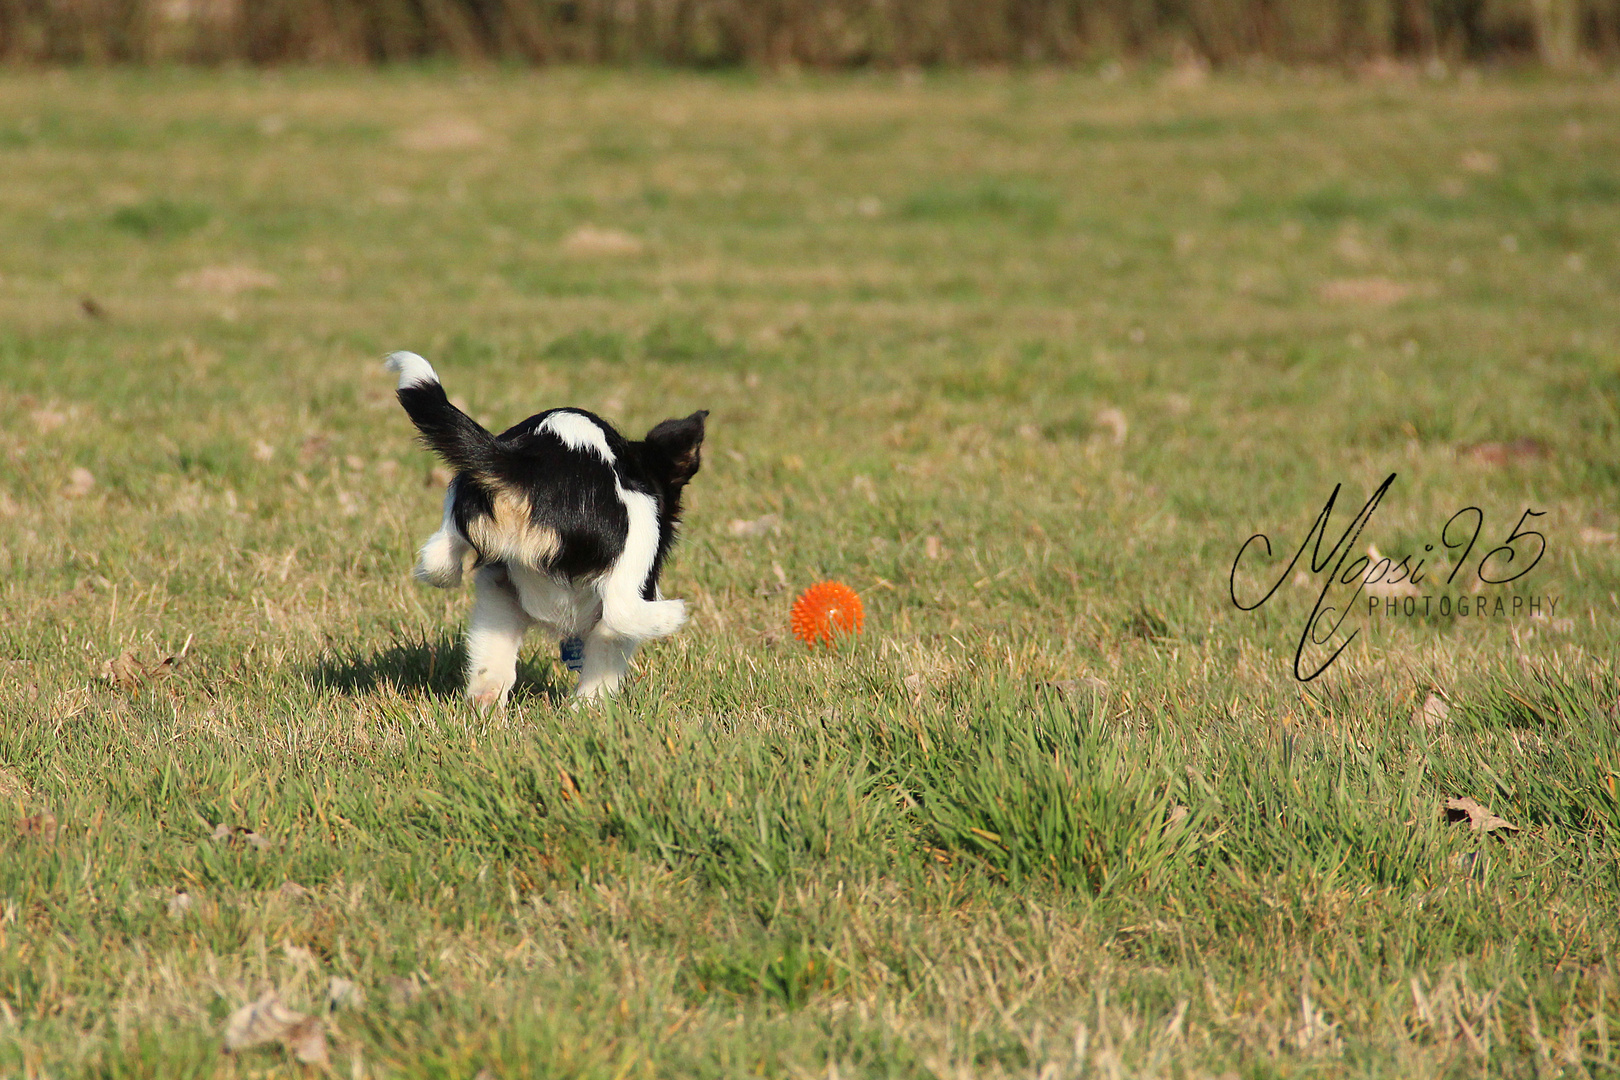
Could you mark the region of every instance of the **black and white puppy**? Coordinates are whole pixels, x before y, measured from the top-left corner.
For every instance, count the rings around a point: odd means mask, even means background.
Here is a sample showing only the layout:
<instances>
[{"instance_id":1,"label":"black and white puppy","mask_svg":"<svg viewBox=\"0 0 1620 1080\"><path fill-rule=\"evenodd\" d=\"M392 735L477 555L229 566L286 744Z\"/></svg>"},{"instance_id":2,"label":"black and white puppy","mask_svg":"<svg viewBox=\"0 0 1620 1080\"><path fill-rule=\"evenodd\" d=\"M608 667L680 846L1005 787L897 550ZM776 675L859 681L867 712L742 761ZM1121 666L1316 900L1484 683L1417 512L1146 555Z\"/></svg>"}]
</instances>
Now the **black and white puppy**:
<instances>
[{"instance_id":1,"label":"black and white puppy","mask_svg":"<svg viewBox=\"0 0 1620 1080\"><path fill-rule=\"evenodd\" d=\"M385 363L399 375L397 397L428 445L456 472L445 494L442 526L422 547L414 574L419 580L445 589L458 586L468 568L476 568L476 598L466 640L468 697L480 707L503 704L515 681L516 662L524 634L536 624L557 638L582 637L584 645L578 695L589 698L613 693L620 685L636 646L674 633L686 619L685 602L663 598L657 580L677 533L683 488L698 470L707 411L660 423L640 442L629 441L594 413L568 407L546 410L495 436L450 403L431 364L412 352L394 352Z\"/></svg>"}]
</instances>

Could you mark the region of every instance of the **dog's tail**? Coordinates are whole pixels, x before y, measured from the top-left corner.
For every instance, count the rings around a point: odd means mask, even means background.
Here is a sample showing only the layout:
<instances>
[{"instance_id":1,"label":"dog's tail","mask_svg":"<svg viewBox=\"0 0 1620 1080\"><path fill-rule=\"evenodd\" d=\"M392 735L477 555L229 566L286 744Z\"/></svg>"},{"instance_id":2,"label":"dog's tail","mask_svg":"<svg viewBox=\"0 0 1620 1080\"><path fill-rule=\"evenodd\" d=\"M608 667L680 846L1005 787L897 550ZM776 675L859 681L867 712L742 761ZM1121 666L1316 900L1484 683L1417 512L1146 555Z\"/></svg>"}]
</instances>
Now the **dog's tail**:
<instances>
[{"instance_id":1,"label":"dog's tail","mask_svg":"<svg viewBox=\"0 0 1620 1080\"><path fill-rule=\"evenodd\" d=\"M389 354L385 362L386 367L399 375L397 398L420 433L424 443L455 470L480 474L486 472L495 459L498 447L494 436L450 402L432 366L421 356L405 350Z\"/></svg>"}]
</instances>

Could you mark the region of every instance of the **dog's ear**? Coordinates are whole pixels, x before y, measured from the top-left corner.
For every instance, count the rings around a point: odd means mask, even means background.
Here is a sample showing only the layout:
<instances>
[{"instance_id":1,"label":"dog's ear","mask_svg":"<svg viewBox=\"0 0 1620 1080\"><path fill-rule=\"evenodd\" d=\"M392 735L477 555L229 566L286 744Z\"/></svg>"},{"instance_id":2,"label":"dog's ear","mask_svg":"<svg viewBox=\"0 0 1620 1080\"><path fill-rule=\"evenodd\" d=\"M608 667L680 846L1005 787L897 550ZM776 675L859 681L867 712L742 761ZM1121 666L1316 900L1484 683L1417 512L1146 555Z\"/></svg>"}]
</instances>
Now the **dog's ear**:
<instances>
[{"instance_id":1,"label":"dog's ear","mask_svg":"<svg viewBox=\"0 0 1620 1080\"><path fill-rule=\"evenodd\" d=\"M700 410L683 419L669 419L655 426L646 436L645 443L667 460L667 477L669 482L677 486L686 484L699 469L701 462L700 450L704 436L707 410Z\"/></svg>"}]
</instances>

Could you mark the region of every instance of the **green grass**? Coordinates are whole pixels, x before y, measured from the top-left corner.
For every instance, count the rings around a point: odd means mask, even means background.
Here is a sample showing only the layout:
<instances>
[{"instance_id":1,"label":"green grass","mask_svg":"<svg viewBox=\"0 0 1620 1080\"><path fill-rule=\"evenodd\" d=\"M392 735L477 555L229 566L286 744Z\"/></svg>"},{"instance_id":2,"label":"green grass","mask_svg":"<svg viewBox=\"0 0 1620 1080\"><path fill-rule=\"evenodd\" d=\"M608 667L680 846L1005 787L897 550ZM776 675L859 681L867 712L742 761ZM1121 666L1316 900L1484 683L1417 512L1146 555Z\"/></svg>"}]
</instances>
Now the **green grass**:
<instances>
[{"instance_id":1,"label":"green grass","mask_svg":"<svg viewBox=\"0 0 1620 1080\"><path fill-rule=\"evenodd\" d=\"M1620 1071L1620 676L1620 502L1620 138L1613 81L1348 82L1281 75L1185 86L1051 73L762 79L644 73L83 73L0 75L0 1016L0 1077L293 1076L305 1069L274 1046L221 1056L226 1018L268 989L325 1022L334 1074L371 1077L680 1076L1611 1076ZM470 599L412 585L413 548L437 525L440 488L379 361L392 348L421 351L475 416L494 426L567 402L639 430L708 407L710 439L666 589L694 612L680 636L642 651L632 690L610 707L573 709L550 645L534 643L506 714L482 718L461 702L458 640ZM1431 595L1559 600L1552 617L1349 617L1362 632L1321 679L1294 681L1294 650L1318 590L1289 584L1253 613L1227 598L1233 557L1257 531L1276 545L1238 573L1240 595L1263 593L1341 482L1332 536L1390 472L1399 475L1357 547L1428 559ZM792 593L831 576L864 594L866 635L836 654L808 654L785 631ZM1481 587L1475 569L1530 507L1547 552L1520 581ZM1443 819L1449 797L1472 796L1521 830L1484 840ZM1473 505L1484 524L1452 587L1446 520ZM191 643L172 672L100 677L126 649L148 668ZM218 824L251 828L267 845L210 840ZM770 514L780 528L739 536L729 525ZM360 992L328 1006L334 977Z\"/></svg>"}]
</instances>

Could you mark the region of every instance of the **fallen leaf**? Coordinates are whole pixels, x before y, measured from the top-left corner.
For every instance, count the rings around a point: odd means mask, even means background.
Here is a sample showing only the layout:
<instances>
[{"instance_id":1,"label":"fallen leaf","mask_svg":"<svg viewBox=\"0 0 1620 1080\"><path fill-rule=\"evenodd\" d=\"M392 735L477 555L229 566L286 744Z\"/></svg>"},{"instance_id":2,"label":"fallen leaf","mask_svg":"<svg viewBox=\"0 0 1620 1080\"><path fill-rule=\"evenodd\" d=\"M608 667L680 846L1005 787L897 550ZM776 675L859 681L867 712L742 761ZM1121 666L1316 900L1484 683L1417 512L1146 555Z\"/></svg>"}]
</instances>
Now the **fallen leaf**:
<instances>
[{"instance_id":1,"label":"fallen leaf","mask_svg":"<svg viewBox=\"0 0 1620 1080\"><path fill-rule=\"evenodd\" d=\"M437 151L470 148L485 143L487 136L483 129L471 121L455 117L439 117L427 121L399 135L399 143L407 149L418 151Z\"/></svg>"},{"instance_id":2,"label":"fallen leaf","mask_svg":"<svg viewBox=\"0 0 1620 1080\"><path fill-rule=\"evenodd\" d=\"M1374 307L1388 307L1410 297L1415 291L1413 286L1382 277L1339 279L1327 282L1319 287L1318 295L1321 300L1332 303L1348 303Z\"/></svg>"},{"instance_id":3,"label":"fallen leaf","mask_svg":"<svg viewBox=\"0 0 1620 1080\"><path fill-rule=\"evenodd\" d=\"M181 890L173 894L166 903L167 915L172 919L180 919L194 907L194 901L188 892Z\"/></svg>"},{"instance_id":4,"label":"fallen leaf","mask_svg":"<svg viewBox=\"0 0 1620 1080\"><path fill-rule=\"evenodd\" d=\"M277 890L278 897L288 900L303 900L312 896L311 892L305 887L295 882L289 880L283 882Z\"/></svg>"},{"instance_id":5,"label":"fallen leaf","mask_svg":"<svg viewBox=\"0 0 1620 1080\"><path fill-rule=\"evenodd\" d=\"M280 999L278 992L272 989L255 1001L236 1010L227 1020L224 1036L224 1050L234 1052L280 1041L294 1057L307 1064L327 1065L328 1057L324 1025L318 1017L310 1017L289 1008Z\"/></svg>"},{"instance_id":6,"label":"fallen leaf","mask_svg":"<svg viewBox=\"0 0 1620 1080\"><path fill-rule=\"evenodd\" d=\"M178 276L175 283L180 288L228 297L249 291L273 289L279 285L279 279L273 274L243 265L226 265L206 267Z\"/></svg>"},{"instance_id":7,"label":"fallen leaf","mask_svg":"<svg viewBox=\"0 0 1620 1080\"><path fill-rule=\"evenodd\" d=\"M38 839L47 843L55 842L58 830L57 818L50 811L43 811L21 819L18 824L18 831L21 836Z\"/></svg>"},{"instance_id":8,"label":"fallen leaf","mask_svg":"<svg viewBox=\"0 0 1620 1080\"><path fill-rule=\"evenodd\" d=\"M914 707L921 704L925 682L923 676L919 673L912 673L905 676L902 681L905 688L912 696L912 703Z\"/></svg>"},{"instance_id":9,"label":"fallen leaf","mask_svg":"<svg viewBox=\"0 0 1620 1080\"><path fill-rule=\"evenodd\" d=\"M331 441L329 436L322 434L312 434L304 439L301 443L298 455L299 463L307 465L323 457Z\"/></svg>"},{"instance_id":10,"label":"fallen leaf","mask_svg":"<svg viewBox=\"0 0 1620 1080\"><path fill-rule=\"evenodd\" d=\"M284 941L282 947L284 954L296 967L312 969L318 965L318 961L311 950L303 946Z\"/></svg>"},{"instance_id":11,"label":"fallen leaf","mask_svg":"<svg viewBox=\"0 0 1620 1080\"><path fill-rule=\"evenodd\" d=\"M132 650L125 650L116 657L105 661L99 676L101 680L136 695L145 683L162 680L173 674L185 660L193 637L189 635L178 653L171 654L151 665L143 664Z\"/></svg>"},{"instance_id":12,"label":"fallen leaf","mask_svg":"<svg viewBox=\"0 0 1620 1080\"><path fill-rule=\"evenodd\" d=\"M330 978L327 994L328 1009L360 1005L364 999L364 991L357 983L342 977L334 976Z\"/></svg>"},{"instance_id":13,"label":"fallen leaf","mask_svg":"<svg viewBox=\"0 0 1620 1080\"><path fill-rule=\"evenodd\" d=\"M924 556L931 560L937 560L943 556L943 546L938 536L930 535L924 538Z\"/></svg>"},{"instance_id":14,"label":"fallen leaf","mask_svg":"<svg viewBox=\"0 0 1620 1080\"><path fill-rule=\"evenodd\" d=\"M83 296L80 301L81 310L87 317L97 320L103 320L107 318L108 314L105 308L91 296Z\"/></svg>"},{"instance_id":15,"label":"fallen leaf","mask_svg":"<svg viewBox=\"0 0 1620 1080\"><path fill-rule=\"evenodd\" d=\"M245 826L231 826L221 822L215 828L210 838L216 842L223 842L229 847L250 847L256 850L264 850L270 847L271 843L268 839Z\"/></svg>"},{"instance_id":16,"label":"fallen leaf","mask_svg":"<svg viewBox=\"0 0 1620 1080\"><path fill-rule=\"evenodd\" d=\"M41 408L30 413L30 417L39 432L43 434L48 433L65 424L69 418L68 413L52 408Z\"/></svg>"},{"instance_id":17,"label":"fallen leaf","mask_svg":"<svg viewBox=\"0 0 1620 1080\"><path fill-rule=\"evenodd\" d=\"M1550 450L1544 442L1530 437L1521 437L1507 442L1483 442L1466 448L1464 452L1467 457L1478 463L1491 466L1502 466L1538 460L1550 456Z\"/></svg>"},{"instance_id":18,"label":"fallen leaf","mask_svg":"<svg viewBox=\"0 0 1620 1080\"><path fill-rule=\"evenodd\" d=\"M1168 816L1163 828L1167 831L1173 827L1179 825L1183 820L1189 816L1190 811L1186 806L1179 804L1174 804Z\"/></svg>"},{"instance_id":19,"label":"fallen leaf","mask_svg":"<svg viewBox=\"0 0 1620 1080\"><path fill-rule=\"evenodd\" d=\"M88 470L81 466L73 468L69 475L69 480L62 490L63 497L72 499L86 496L96 487L96 477Z\"/></svg>"},{"instance_id":20,"label":"fallen leaf","mask_svg":"<svg viewBox=\"0 0 1620 1080\"><path fill-rule=\"evenodd\" d=\"M644 249L644 244L636 237L620 230L586 225L578 228L563 240L562 247L567 253L575 255L606 256L624 256L640 254Z\"/></svg>"},{"instance_id":21,"label":"fallen leaf","mask_svg":"<svg viewBox=\"0 0 1620 1080\"><path fill-rule=\"evenodd\" d=\"M1470 797L1448 799L1444 805L1444 811L1448 822L1467 822L1473 831L1487 834L1494 831L1518 832L1519 828L1496 815L1491 811Z\"/></svg>"},{"instance_id":22,"label":"fallen leaf","mask_svg":"<svg viewBox=\"0 0 1620 1080\"><path fill-rule=\"evenodd\" d=\"M752 520L734 519L729 522L728 531L731 536L741 538L754 538L778 532L780 528L780 515L771 513Z\"/></svg>"},{"instance_id":23,"label":"fallen leaf","mask_svg":"<svg viewBox=\"0 0 1620 1080\"><path fill-rule=\"evenodd\" d=\"M1097 425L1108 430L1111 442L1116 446L1120 446L1125 443L1129 427L1127 418L1122 410L1110 407L1103 409L1096 413L1094 419Z\"/></svg>"},{"instance_id":24,"label":"fallen leaf","mask_svg":"<svg viewBox=\"0 0 1620 1080\"><path fill-rule=\"evenodd\" d=\"M1412 718L1413 724L1429 730L1437 729L1444 724L1449 717L1450 707L1439 695L1430 693L1414 712Z\"/></svg>"},{"instance_id":25,"label":"fallen leaf","mask_svg":"<svg viewBox=\"0 0 1620 1080\"><path fill-rule=\"evenodd\" d=\"M280 999L278 992L272 989L266 992L257 1000L234 1011L227 1020L224 1035L225 1050L232 1052L275 1041L305 1019L304 1015L285 1006Z\"/></svg>"},{"instance_id":26,"label":"fallen leaf","mask_svg":"<svg viewBox=\"0 0 1620 1080\"><path fill-rule=\"evenodd\" d=\"M305 1064L326 1067L329 1063L328 1049L324 1023L319 1017L311 1016L289 1029L283 1039L285 1047L297 1060Z\"/></svg>"}]
</instances>

